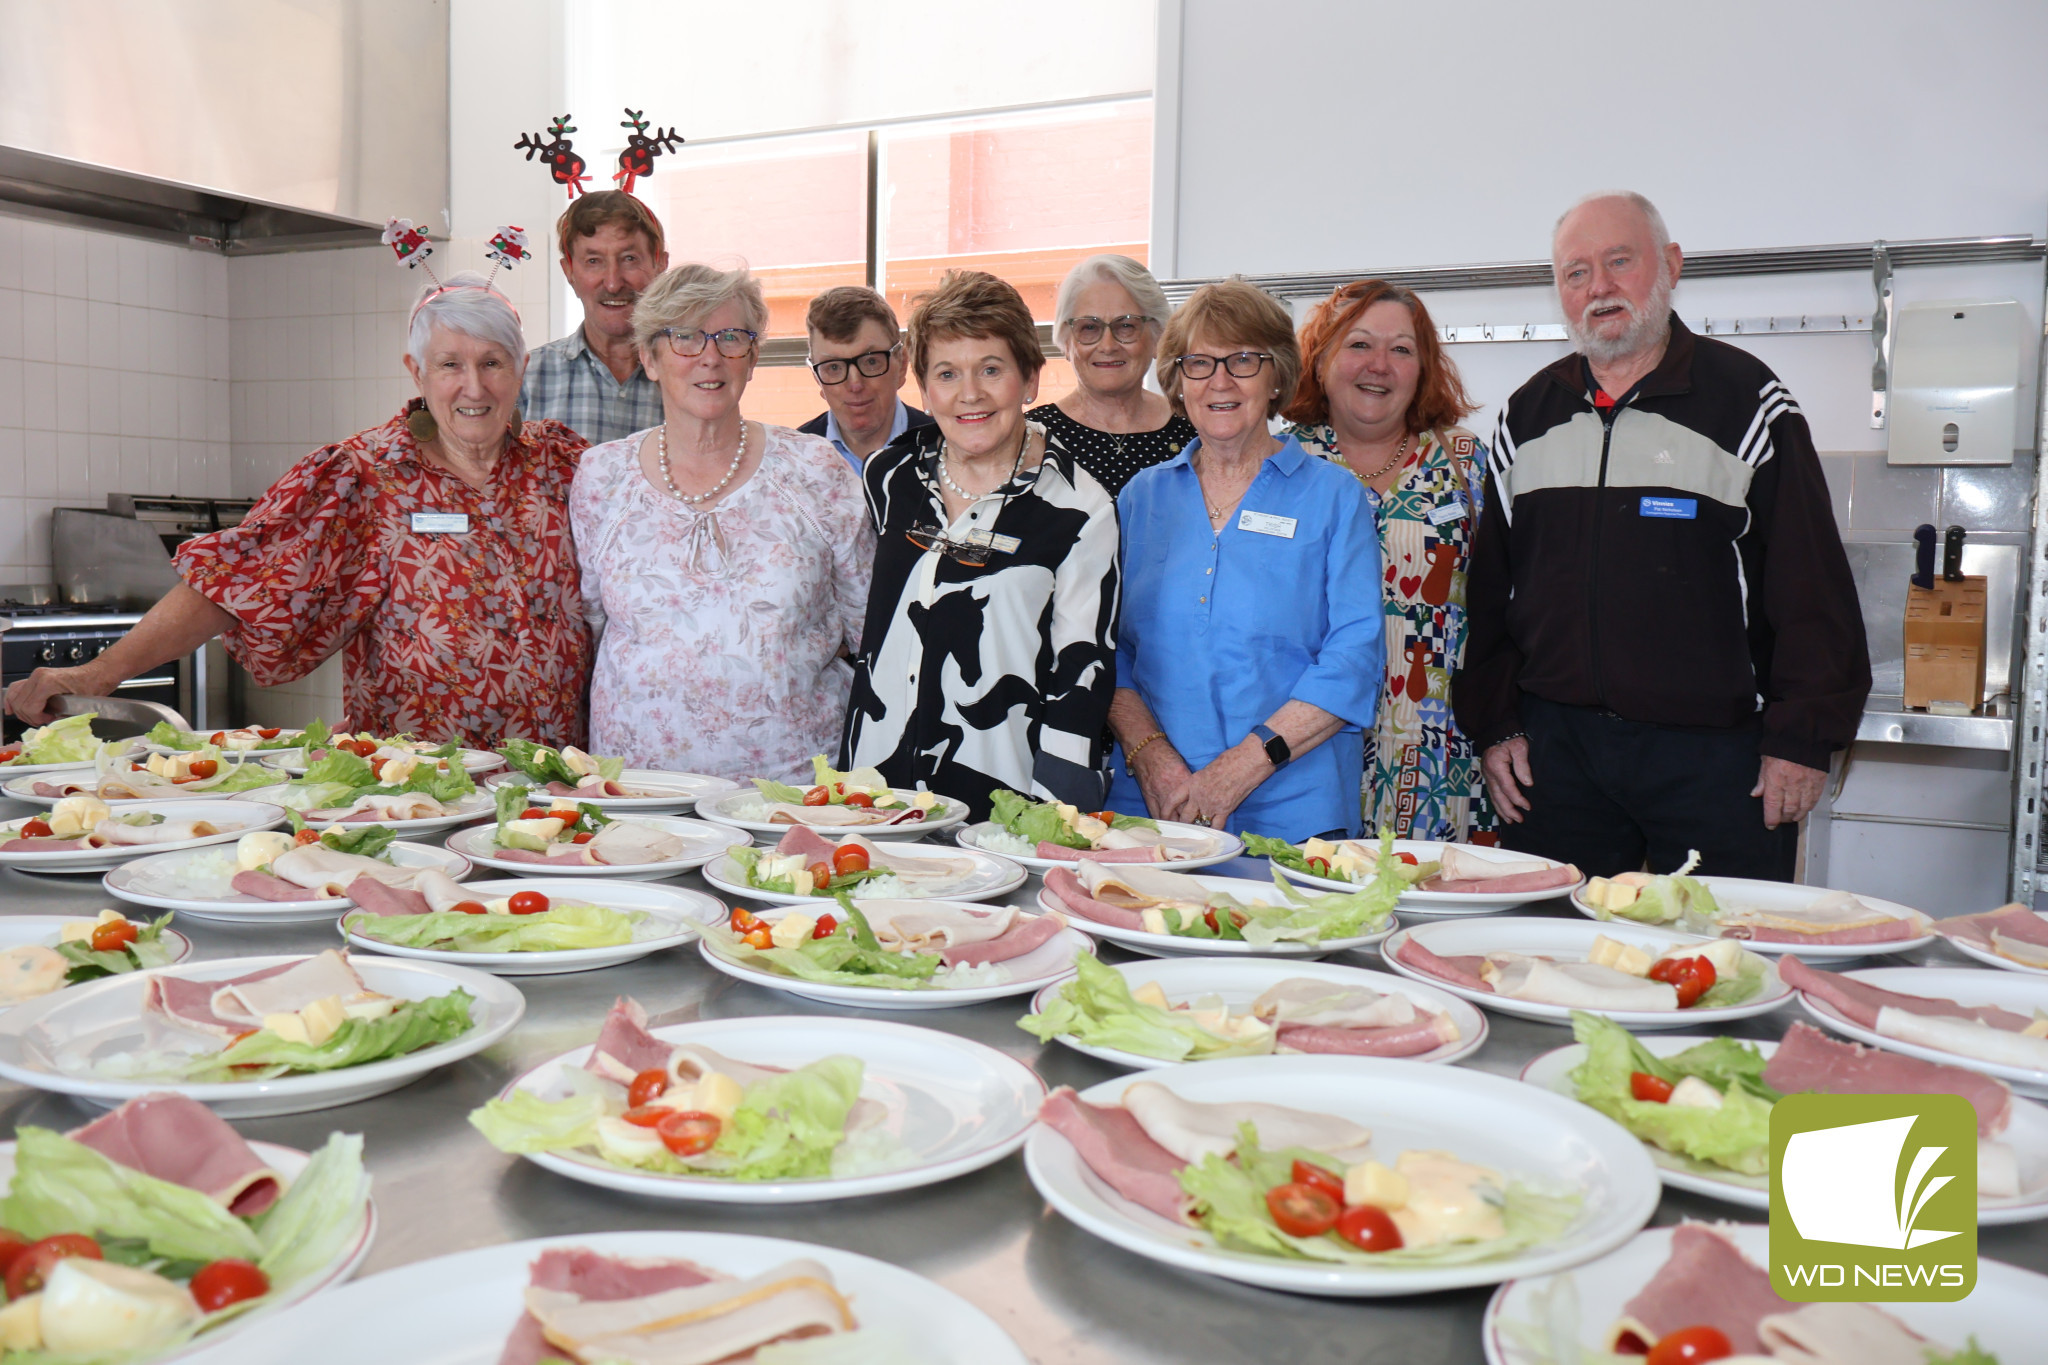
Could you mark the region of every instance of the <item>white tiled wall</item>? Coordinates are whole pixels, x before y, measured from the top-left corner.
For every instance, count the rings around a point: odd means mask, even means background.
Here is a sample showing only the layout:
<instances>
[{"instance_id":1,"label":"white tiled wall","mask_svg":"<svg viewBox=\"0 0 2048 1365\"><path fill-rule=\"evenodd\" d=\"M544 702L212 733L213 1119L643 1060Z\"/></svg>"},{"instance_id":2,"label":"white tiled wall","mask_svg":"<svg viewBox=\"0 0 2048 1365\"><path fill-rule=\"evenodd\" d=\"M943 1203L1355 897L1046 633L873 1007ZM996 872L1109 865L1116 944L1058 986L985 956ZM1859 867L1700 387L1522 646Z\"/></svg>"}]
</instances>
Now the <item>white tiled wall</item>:
<instances>
[{"instance_id":1,"label":"white tiled wall","mask_svg":"<svg viewBox=\"0 0 2048 1365\"><path fill-rule=\"evenodd\" d=\"M226 497L230 491L228 267L223 257L171 245L0 214L0 583L41 582L49 579L49 513L57 505L103 507L108 492Z\"/></svg>"}]
</instances>

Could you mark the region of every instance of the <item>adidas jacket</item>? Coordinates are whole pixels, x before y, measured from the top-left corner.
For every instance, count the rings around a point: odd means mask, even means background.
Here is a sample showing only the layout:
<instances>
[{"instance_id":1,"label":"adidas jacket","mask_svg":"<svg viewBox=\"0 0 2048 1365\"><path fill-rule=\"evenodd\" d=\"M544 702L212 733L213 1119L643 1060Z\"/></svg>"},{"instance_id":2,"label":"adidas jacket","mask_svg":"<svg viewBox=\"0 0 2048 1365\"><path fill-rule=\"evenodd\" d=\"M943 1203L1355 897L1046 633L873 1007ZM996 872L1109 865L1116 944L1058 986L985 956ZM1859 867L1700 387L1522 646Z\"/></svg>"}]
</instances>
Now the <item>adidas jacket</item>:
<instances>
[{"instance_id":1,"label":"adidas jacket","mask_svg":"<svg viewBox=\"0 0 2048 1365\"><path fill-rule=\"evenodd\" d=\"M1574 353L1539 372L1501 410L1469 577L1467 650L1452 687L1456 719L1482 750L1520 729L1519 695L1523 690L1561 704L1603 708L1633 720L1690 728L1727 729L1761 724L1760 753L1819 768L1854 737L1871 678L1859 604L1808 425L1788 390L1756 357L1715 339L1695 336L1674 314L1666 356L1605 418L1594 404L1583 358Z\"/></svg>"}]
</instances>

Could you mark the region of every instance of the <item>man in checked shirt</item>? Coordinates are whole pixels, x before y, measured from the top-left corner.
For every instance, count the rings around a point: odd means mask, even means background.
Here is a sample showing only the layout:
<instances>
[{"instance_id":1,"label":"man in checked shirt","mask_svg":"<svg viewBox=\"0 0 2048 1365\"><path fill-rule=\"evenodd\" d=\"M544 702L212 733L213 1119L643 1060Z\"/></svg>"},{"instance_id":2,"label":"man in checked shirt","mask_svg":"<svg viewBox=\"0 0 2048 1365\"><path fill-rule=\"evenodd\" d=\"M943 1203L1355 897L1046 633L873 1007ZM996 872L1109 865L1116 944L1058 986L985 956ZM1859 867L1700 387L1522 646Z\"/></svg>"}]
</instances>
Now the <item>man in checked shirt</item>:
<instances>
[{"instance_id":1,"label":"man in checked shirt","mask_svg":"<svg viewBox=\"0 0 2048 1365\"><path fill-rule=\"evenodd\" d=\"M521 408L526 421L549 418L563 422L594 446L652 428L663 420L659 386L642 371L632 337L632 312L640 293L668 267L662 228L654 214L636 197L619 191L600 191L575 198L556 224L563 274L582 303L584 316L577 332L531 350L521 394Z\"/></svg>"}]
</instances>

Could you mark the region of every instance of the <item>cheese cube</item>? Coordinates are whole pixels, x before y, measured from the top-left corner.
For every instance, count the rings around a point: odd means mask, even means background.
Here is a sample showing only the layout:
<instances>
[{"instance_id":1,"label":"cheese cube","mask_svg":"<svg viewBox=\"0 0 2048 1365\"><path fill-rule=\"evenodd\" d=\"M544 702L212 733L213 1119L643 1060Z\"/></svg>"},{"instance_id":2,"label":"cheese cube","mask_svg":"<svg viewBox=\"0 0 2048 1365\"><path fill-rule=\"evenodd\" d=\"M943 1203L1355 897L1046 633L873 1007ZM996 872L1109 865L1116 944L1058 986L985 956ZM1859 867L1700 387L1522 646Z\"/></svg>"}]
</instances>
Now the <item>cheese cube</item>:
<instances>
[{"instance_id":1,"label":"cheese cube","mask_svg":"<svg viewBox=\"0 0 2048 1365\"><path fill-rule=\"evenodd\" d=\"M781 948L791 948L798 947L809 938L817 922L813 917L800 913L793 913L785 916L772 927L771 939L775 946Z\"/></svg>"},{"instance_id":2,"label":"cheese cube","mask_svg":"<svg viewBox=\"0 0 2048 1365\"><path fill-rule=\"evenodd\" d=\"M377 775L382 783L395 785L405 782L422 761L417 755L403 755L385 761Z\"/></svg>"},{"instance_id":3,"label":"cheese cube","mask_svg":"<svg viewBox=\"0 0 2048 1365\"><path fill-rule=\"evenodd\" d=\"M103 924L122 921L126 918L118 910L102 909L94 920L69 920L60 928L60 943L88 940L96 929Z\"/></svg>"},{"instance_id":4,"label":"cheese cube","mask_svg":"<svg viewBox=\"0 0 2048 1365\"><path fill-rule=\"evenodd\" d=\"M304 1022L308 1041L315 1046L325 1043L336 1032L347 1017L339 996L328 996L310 1003L298 1012Z\"/></svg>"},{"instance_id":5,"label":"cheese cube","mask_svg":"<svg viewBox=\"0 0 2048 1365\"><path fill-rule=\"evenodd\" d=\"M303 1017L298 1011L265 1015L262 1020L263 1029L273 1033L286 1041L310 1045L311 1040Z\"/></svg>"},{"instance_id":6,"label":"cheese cube","mask_svg":"<svg viewBox=\"0 0 2048 1365\"><path fill-rule=\"evenodd\" d=\"M569 821L579 818L580 814L578 803L572 798L568 797L556 797L551 803L549 810Z\"/></svg>"},{"instance_id":7,"label":"cheese cube","mask_svg":"<svg viewBox=\"0 0 2048 1365\"><path fill-rule=\"evenodd\" d=\"M23 1352L40 1350L43 1345L40 1326L41 1294L30 1294L9 1302L0 1311L0 1351Z\"/></svg>"},{"instance_id":8,"label":"cheese cube","mask_svg":"<svg viewBox=\"0 0 2048 1365\"><path fill-rule=\"evenodd\" d=\"M1665 950L1658 959L1704 957L1713 965L1718 979L1739 975L1745 952L1738 940L1717 939L1697 944L1680 944Z\"/></svg>"},{"instance_id":9,"label":"cheese cube","mask_svg":"<svg viewBox=\"0 0 2048 1365\"><path fill-rule=\"evenodd\" d=\"M743 1089L737 1079L716 1071L706 1073L694 1087L694 1109L713 1114L722 1121L729 1121L743 1099Z\"/></svg>"},{"instance_id":10,"label":"cheese cube","mask_svg":"<svg viewBox=\"0 0 2048 1365\"><path fill-rule=\"evenodd\" d=\"M1332 862L1338 854L1338 846L1333 842L1317 837L1311 837L1300 848L1305 859L1319 857Z\"/></svg>"},{"instance_id":11,"label":"cheese cube","mask_svg":"<svg viewBox=\"0 0 2048 1365\"><path fill-rule=\"evenodd\" d=\"M350 998L342 1003L343 1014L348 1018L374 1021L384 1018L393 1012L400 1002L397 998L372 993Z\"/></svg>"},{"instance_id":12,"label":"cheese cube","mask_svg":"<svg viewBox=\"0 0 2048 1365\"><path fill-rule=\"evenodd\" d=\"M492 900L484 903L487 914L509 915L511 912L510 908L509 897Z\"/></svg>"},{"instance_id":13,"label":"cheese cube","mask_svg":"<svg viewBox=\"0 0 2048 1365\"><path fill-rule=\"evenodd\" d=\"M1344 1200L1347 1205L1369 1205L1388 1210L1403 1208L1407 1203L1410 1195L1409 1182L1405 1177L1380 1162L1370 1160L1348 1168L1344 1177Z\"/></svg>"},{"instance_id":14,"label":"cheese cube","mask_svg":"<svg viewBox=\"0 0 2048 1365\"><path fill-rule=\"evenodd\" d=\"M1705 1109L1719 1109L1723 1103L1723 1095L1711 1084L1695 1076L1686 1076L1676 1085L1666 1104L1677 1107L1693 1107Z\"/></svg>"},{"instance_id":15,"label":"cheese cube","mask_svg":"<svg viewBox=\"0 0 2048 1365\"><path fill-rule=\"evenodd\" d=\"M2048 1037L2048 1013L2044 1013L2037 1007L2035 1011L2035 1019L2021 1030L2022 1035L2039 1038Z\"/></svg>"},{"instance_id":16,"label":"cheese cube","mask_svg":"<svg viewBox=\"0 0 2048 1365\"><path fill-rule=\"evenodd\" d=\"M1169 933L1163 912L1160 908L1154 907L1141 910L1141 927L1144 932L1153 934L1164 935Z\"/></svg>"},{"instance_id":17,"label":"cheese cube","mask_svg":"<svg viewBox=\"0 0 2048 1365\"><path fill-rule=\"evenodd\" d=\"M1604 966L1639 977L1646 976L1655 960L1647 951L1601 935L1595 938L1588 954L1588 961L1594 965Z\"/></svg>"},{"instance_id":18,"label":"cheese cube","mask_svg":"<svg viewBox=\"0 0 2048 1365\"><path fill-rule=\"evenodd\" d=\"M1145 983L1132 991L1132 997L1136 1002L1162 1009L1172 1009L1170 1000L1161 986L1156 981Z\"/></svg>"},{"instance_id":19,"label":"cheese cube","mask_svg":"<svg viewBox=\"0 0 2048 1365\"><path fill-rule=\"evenodd\" d=\"M812 875L808 869L801 867L790 873L793 889L793 893L797 895L808 895L812 893L814 882Z\"/></svg>"},{"instance_id":20,"label":"cheese cube","mask_svg":"<svg viewBox=\"0 0 2048 1365\"><path fill-rule=\"evenodd\" d=\"M911 801L911 805L917 809L927 811L931 810L936 806L938 799L935 793L927 791L919 791Z\"/></svg>"},{"instance_id":21,"label":"cheese cube","mask_svg":"<svg viewBox=\"0 0 2048 1365\"><path fill-rule=\"evenodd\" d=\"M1112 829L1110 824L1090 815L1082 815L1074 823L1074 830L1080 836L1089 840L1093 843L1098 841Z\"/></svg>"},{"instance_id":22,"label":"cheese cube","mask_svg":"<svg viewBox=\"0 0 2048 1365\"><path fill-rule=\"evenodd\" d=\"M560 757L564 766L580 777L598 774L600 770L597 760L584 751L572 746L566 746L560 752Z\"/></svg>"},{"instance_id":23,"label":"cheese cube","mask_svg":"<svg viewBox=\"0 0 2048 1365\"><path fill-rule=\"evenodd\" d=\"M60 799L51 810L48 820L55 838L77 838L89 832L112 814L111 809L104 801L92 796L75 796Z\"/></svg>"},{"instance_id":24,"label":"cheese cube","mask_svg":"<svg viewBox=\"0 0 2048 1365\"><path fill-rule=\"evenodd\" d=\"M295 836L279 831L257 831L242 836L235 845L237 871L256 871L268 866L276 859L296 846Z\"/></svg>"}]
</instances>

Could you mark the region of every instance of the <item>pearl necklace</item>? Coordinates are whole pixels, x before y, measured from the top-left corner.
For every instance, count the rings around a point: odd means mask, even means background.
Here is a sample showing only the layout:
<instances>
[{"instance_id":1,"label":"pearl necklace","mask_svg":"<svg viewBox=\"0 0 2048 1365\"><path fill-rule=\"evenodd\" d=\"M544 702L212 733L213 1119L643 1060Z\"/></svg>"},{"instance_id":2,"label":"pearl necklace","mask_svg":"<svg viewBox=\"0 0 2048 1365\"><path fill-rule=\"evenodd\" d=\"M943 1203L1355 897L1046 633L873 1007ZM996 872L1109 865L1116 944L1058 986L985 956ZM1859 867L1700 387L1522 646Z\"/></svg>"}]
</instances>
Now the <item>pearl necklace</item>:
<instances>
[{"instance_id":1,"label":"pearl necklace","mask_svg":"<svg viewBox=\"0 0 2048 1365\"><path fill-rule=\"evenodd\" d=\"M957 496L970 504L997 491L993 488L986 493L972 493L962 487L951 478L948 468L950 453L950 443L942 441L939 464L939 470L943 484ZM1021 460L1031 436L1027 428L1013 464L1012 472L996 488L1001 487L1015 479L1021 467Z\"/></svg>"},{"instance_id":2,"label":"pearl necklace","mask_svg":"<svg viewBox=\"0 0 2048 1365\"><path fill-rule=\"evenodd\" d=\"M694 507L699 506L716 496L728 486L743 462L747 448L747 425L743 419L740 439L736 453L723 478L708 492L698 495L686 495L677 488L671 474L669 455L666 446L666 422L659 428L658 443L658 467L668 491L677 499Z\"/></svg>"},{"instance_id":3,"label":"pearl necklace","mask_svg":"<svg viewBox=\"0 0 2048 1365\"><path fill-rule=\"evenodd\" d=\"M1394 455L1381 466L1369 474L1358 474L1356 470L1353 471L1362 483L1369 484L1372 479L1380 477L1405 459L1413 433L1405 434Z\"/></svg>"}]
</instances>

